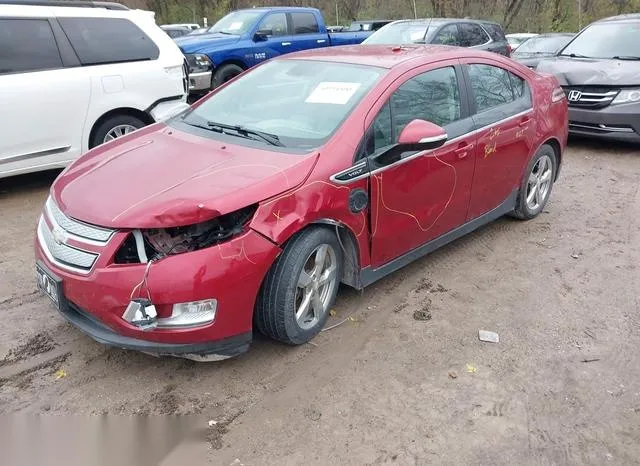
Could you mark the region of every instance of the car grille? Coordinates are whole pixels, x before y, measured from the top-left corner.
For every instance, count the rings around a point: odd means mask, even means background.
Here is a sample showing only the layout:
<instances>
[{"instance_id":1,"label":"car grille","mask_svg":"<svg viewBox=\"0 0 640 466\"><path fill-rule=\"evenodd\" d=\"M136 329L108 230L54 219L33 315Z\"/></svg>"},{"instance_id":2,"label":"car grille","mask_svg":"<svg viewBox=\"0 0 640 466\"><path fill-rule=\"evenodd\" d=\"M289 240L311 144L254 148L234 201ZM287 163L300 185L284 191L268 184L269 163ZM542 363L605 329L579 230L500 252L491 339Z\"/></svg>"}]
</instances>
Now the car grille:
<instances>
[{"instance_id":1,"label":"car grille","mask_svg":"<svg viewBox=\"0 0 640 466\"><path fill-rule=\"evenodd\" d=\"M569 106L594 109L606 107L611 104L620 91L620 88L598 87L585 86L581 87L567 87L569 86L563 88L567 97Z\"/></svg>"},{"instance_id":2,"label":"car grille","mask_svg":"<svg viewBox=\"0 0 640 466\"><path fill-rule=\"evenodd\" d=\"M95 252L87 251L67 243L70 238L81 244L83 243L96 246L105 246L114 233L114 230L96 227L65 216L50 197L45 206L45 212L41 217L38 225L37 236L40 246L49 260L61 268L82 274L88 274L100 255ZM49 222L45 221L45 215Z\"/></svg>"}]
</instances>

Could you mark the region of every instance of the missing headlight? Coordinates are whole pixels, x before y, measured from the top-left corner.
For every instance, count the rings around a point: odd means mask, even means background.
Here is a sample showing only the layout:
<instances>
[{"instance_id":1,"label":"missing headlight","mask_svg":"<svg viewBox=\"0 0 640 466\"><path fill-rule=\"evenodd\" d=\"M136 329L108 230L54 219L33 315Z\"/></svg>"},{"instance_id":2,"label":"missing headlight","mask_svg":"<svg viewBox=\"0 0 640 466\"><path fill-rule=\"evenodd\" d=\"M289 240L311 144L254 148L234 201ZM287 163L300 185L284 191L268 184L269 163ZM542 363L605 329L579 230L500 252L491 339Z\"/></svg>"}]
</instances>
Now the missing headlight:
<instances>
[{"instance_id":1,"label":"missing headlight","mask_svg":"<svg viewBox=\"0 0 640 466\"><path fill-rule=\"evenodd\" d=\"M144 240L144 249L149 260L155 261L167 256L199 250L224 242L243 232L246 225L253 216L259 205L256 204L201 223L187 226L141 230ZM141 259L136 251L136 244L135 239L131 233L116 254L115 263L140 263Z\"/></svg>"}]
</instances>

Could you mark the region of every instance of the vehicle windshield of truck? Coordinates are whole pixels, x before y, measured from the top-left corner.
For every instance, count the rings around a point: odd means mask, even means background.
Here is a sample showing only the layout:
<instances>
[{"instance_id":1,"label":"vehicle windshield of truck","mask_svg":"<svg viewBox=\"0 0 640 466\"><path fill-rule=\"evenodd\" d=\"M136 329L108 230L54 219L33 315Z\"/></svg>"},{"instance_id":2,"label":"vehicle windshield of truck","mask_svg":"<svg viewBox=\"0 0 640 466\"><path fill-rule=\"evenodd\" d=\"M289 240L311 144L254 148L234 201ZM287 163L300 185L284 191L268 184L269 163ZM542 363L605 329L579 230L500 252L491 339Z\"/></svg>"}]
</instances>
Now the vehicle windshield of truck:
<instances>
[{"instance_id":1,"label":"vehicle windshield of truck","mask_svg":"<svg viewBox=\"0 0 640 466\"><path fill-rule=\"evenodd\" d=\"M212 26L209 30L210 33L215 33L239 35L246 33L253 28L253 27L259 19L265 13L262 11L235 11L225 16Z\"/></svg>"},{"instance_id":2,"label":"vehicle windshield of truck","mask_svg":"<svg viewBox=\"0 0 640 466\"><path fill-rule=\"evenodd\" d=\"M560 35L558 36L537 36L527 40L514 52L514 56L522 55L553 54L569 42L572 36L566 35Z\"/></svg>"},{"instance_id":3,"label":"vehicle windshield of truck","mask_svg":"<svg viewBox=\"0 0 640 466\"><path fill-rule=\"evenodd\" d=\"M363 44L389 45L402 44L423 43L428 40L428 31L434 31L435 21L432 25L427 21L404 21L397 23L392 23L385 26L375 32L364 41Z\"/></svg>"},{"instance_id":4,"label":"vehicle windshield of truck","mask_svg":"<svg viewBox=\"0 0 640 466\"><path fill-rule=\"evenodd\" d=\"M618 59L629 60L640 60L640 21L626 22L611 22L595 24L591 25L581 33L566 47L562 51L560 55L582 58Z\"/></svg>"},{"instance_id":5,"label":"vehicle windshield of truck","mask_svg":"<svg viewBox=\"0 0 640 466\"><path fill-rule=\"evenodd\" d=\"M386 70L376 67L337 63L288 59L267 62L227 85L181 118L183 123L210 131L211 136L215 138L219 136L250 139L255 143L305 151L321 146L340 126L359 102L369 91Z\"/></svg>"}]
</instances>

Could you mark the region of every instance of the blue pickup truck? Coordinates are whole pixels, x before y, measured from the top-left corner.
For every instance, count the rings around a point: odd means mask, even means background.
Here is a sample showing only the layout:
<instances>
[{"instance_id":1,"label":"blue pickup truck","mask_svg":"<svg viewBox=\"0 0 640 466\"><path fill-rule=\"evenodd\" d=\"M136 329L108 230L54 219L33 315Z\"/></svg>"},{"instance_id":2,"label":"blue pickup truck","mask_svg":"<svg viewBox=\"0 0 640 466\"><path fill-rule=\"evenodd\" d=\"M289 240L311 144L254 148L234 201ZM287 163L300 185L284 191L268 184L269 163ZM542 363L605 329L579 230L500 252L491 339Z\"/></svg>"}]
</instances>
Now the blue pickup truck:
<instances>
[{"instance_id":1,"label":"blue pickup truck","mask_svg":"<svg viewBox=\"0 0 640 466\"><path fill-rule=\"evenodd\" d=\"M212 26L206 33L178 38L176 42L185 56L189 66L190 92L195 95L205 93L236 76L245 70L263 61L282 54L308 49L340 45L359 44L370 35L372 31L328 33L323 16L319 10L314 8L286 7L271 7L239 10L229 13Z\"/></svg>"}]
</instances>

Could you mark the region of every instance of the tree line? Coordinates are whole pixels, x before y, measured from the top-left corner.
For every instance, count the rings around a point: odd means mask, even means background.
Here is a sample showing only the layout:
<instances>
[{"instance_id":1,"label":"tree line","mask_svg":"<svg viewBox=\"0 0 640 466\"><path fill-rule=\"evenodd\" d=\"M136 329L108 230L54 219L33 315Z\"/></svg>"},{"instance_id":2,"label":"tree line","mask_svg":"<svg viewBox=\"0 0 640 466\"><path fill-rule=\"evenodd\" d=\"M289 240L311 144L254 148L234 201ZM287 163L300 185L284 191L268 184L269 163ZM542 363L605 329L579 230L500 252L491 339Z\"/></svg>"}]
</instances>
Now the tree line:
<instances>
[{"instance_id":1,"label":"tree line","mask_svg":"<svg viewBox=\"0 0 640 466\"><path fill-rule=\"evenodd\" d=\"M509 32L575 32L596 19L617 14L640 12L640 0L396 0L392 1L386 0L123 0L130 7L155 11L158 23L189 22L203 23L203 18L207 18L208 25L212 24L227 13L236 9L263 6L306 6L319 8L323 13L328 25L347 25L353 20L376 19L394 19L440 17L466 17L498 21Z\"/></svg>"}]
</instances>

